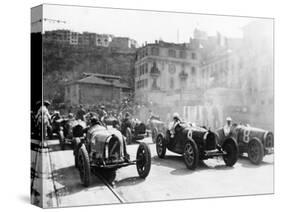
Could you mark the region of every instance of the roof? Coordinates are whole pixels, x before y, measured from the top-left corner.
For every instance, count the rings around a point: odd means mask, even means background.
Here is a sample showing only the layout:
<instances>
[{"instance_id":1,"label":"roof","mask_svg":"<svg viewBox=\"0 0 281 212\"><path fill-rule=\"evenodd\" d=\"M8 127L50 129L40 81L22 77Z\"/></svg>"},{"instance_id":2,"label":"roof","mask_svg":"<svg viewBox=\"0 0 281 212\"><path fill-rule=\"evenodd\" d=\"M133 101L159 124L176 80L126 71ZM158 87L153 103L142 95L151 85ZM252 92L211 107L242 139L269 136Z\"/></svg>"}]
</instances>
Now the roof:
<instances>
[{"instance_id":1,"label":"roof","mask_svg":"<svg viewBox=\"0 0 281 212\"><path fill-rule=\"evenodd\" d=\"M75 81L74 83L81 83L92 84L107 85L112 85L111 83L104 80L93 75L89 76L85 78Z\"/></svg>"},{"instance_id":2,"label":"roof","mask_svg":"<svg viewBox=\"0 0 281 212\"><path fill-rule=\"evenodd\" d=\"M109 82L105 80L104 80L101 78L94 76L96 75L93 75L89 76L85 78L78 80L67 83L67 85L72 84L92 84L99 85L112 86L120 88L125 88L130 89L130 88L126 83L114 82Z\"/></svg>"}]
</instances>

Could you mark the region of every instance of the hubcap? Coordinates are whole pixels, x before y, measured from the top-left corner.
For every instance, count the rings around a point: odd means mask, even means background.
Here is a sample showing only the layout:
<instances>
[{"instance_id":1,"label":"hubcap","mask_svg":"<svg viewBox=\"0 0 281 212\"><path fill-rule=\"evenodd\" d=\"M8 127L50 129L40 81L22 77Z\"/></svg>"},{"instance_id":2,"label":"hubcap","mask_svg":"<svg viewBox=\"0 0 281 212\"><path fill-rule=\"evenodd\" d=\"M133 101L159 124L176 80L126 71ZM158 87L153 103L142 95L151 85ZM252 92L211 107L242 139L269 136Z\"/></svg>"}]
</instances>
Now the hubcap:
<instances>
[{"instance_id":1,"label":"hubcap","mask_svg":"<svg viewBox=\"0 0 281 212\"><path fill-rule=\"evenodd\" d=\"M160 136L157 140L157 151L160 156L162 154L163 146L163 142L161 137Z\"/></svg>"},{"instance_id":2,"label":"hubcap","mask_svg":"<svg viewBox=\"0 0 281 212\"><path fill-rule=\"evenodd\" d=\"M253 161L257 161L260 153L258 145L255 143L254 143L250 145L249 150L249 155L252 159Z\"/></svg>"},{"instance_id":3,"label":"hubcap","mask_svg":"<svg viewBox=\"0 0 281 212\"><path fill-rule=\"evenodd\" d=\"M192 164L194 160L194 152L191 144L189 142L186 146L185 151L184 153L186 162L190 165L192 165Z\"/></svg>"}]
</instances>

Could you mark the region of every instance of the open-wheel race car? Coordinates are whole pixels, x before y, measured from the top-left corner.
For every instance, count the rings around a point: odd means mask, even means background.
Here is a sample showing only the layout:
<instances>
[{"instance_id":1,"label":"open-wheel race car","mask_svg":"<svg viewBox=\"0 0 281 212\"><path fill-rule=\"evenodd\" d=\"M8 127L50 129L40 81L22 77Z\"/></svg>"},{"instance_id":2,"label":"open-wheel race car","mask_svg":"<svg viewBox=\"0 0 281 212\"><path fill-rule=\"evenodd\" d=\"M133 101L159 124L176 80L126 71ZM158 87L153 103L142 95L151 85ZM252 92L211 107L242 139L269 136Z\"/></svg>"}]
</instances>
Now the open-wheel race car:
<instances>
[{"instance_id":1,"label":"open-wheel race car","mask_svg":"<svg viewBox=\"0 0 281 212\"><path fill-rule=\"evenodd\" d=\"M156 138L160 131L161 132L165 132L165 123L159 119L161 118L159 117L154 115L150 117L147 122L147 127L151 132L152 140L154 144L156 142Z\"/></svg>"},{"instance_id":2,"label":"open-wheel race car","mask_svg":"<svg viewBox=\"0 0 281 212\"><path fill-rule=\"evenodd\" d=\"M224 140L232 139L236 140L238 144L239 150L239 154L242 155L243 153L247 153L249 159L252 163L257 165L260 164L263 159L264 155L268 155L273 153L274 141L274 137L272 132L257 128L252 127L248 125L237 124L233 124L231 127L230 131L227 136L226 134L223 127L217 130L217 133L219 137L219 141L220 143L226 141Z\"/></svg>"},{"instance_id":3,"label":"open-wheel race car","mask_svg":"<svg viewBox=\"0 0 281 212\"><path fill-rule=\"evenodd\" d=\"M67 143L69 143L73 146L74 142L73 144L75 138L80 138L84 136L86 127L86 123L84 121L66 118L63 118L56 121L59 126L58 136L60 145L62 150L64 150Z\"/></svg>"},{"instance_id":4,"label":"open-wheel race car","mask_svg":"<svg viewBox=\"0 0 281 212\"><path fill-rule=\"evenodd\" d=\"M158 133L156 140L156 151L159 158L164 158L166 153L167 149L175 153L183 155L183 158L187 168L193 170L198 166L199 160L204 160L215 157L222 156L226 166L233 166L236 162L238 158L238 146L235 140L225 140L220 146L218 143L216 134L204 128L196 126L193 124L182 122L175 126L175 132L174 137L171 137L171 133L170 130L166 130L166 133Z\"/></svg>"},{"instance_id":5,"label":"open-wheel race car","mask_svg":"<svg viewBox=\"0 0 281 212\"><path fill-rule=\"evenodd\" d=\"M121 132L114 128L107 128L101 125L96 125L88 129L87 136L83 139L79 138L75 138L76 148L75 146L74 152L75 162L80 174L80 177L83 185L87 187L91 184L91 175L100 169L105 170L109 170L114 173L119 168L135 164L139 175L142 178L146 178L150 172L151 164L151 154L148 145L141 142L137 150L136 159L132 161L127 151L125 139Z\"/></svg>"},{"instance_id":6,"label":"open-wheel race car","mask_svg":"<svg viewBox=\"0 0 281 212\"><path fill-rule=\"evenodd\" d=\"M118 118L117 118L114 116L109 116L105 117L101 120L104 125L107 126L115 128L119 130L120 130L120 124Z\"/></svg>"},{"instance_id":7,"label":"open-wheel race car","mask_svg":"<svg viewBox=\"0 0 281 212\"><path fill-rule=\"evenodd\" d=\"M121 122L121 132L126 138L126 140L127 144L131 144L134 140L141 139L142 139L147 136L147 133L145 124L139 120L134 118L135 119L123 119Z\"/></svg>"}]
</instances>

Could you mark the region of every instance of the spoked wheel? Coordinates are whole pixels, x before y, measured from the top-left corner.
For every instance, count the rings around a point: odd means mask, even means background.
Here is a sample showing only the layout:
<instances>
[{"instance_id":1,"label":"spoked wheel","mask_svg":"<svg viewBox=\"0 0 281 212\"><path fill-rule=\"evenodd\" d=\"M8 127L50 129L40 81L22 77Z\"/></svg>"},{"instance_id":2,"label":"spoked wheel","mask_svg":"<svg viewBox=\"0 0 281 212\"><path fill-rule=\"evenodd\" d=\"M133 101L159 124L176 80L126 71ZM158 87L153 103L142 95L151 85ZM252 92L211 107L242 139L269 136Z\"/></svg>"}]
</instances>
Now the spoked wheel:
<instances>
[{"instance_id":1,"label":"spoked wheel","mask_svg":"<svg viewBox=\"0 0 281 212\"><path fill-rule=\"evenodd\" d=\"M164 158L166 153L166 144L163 136L162 135L158 135L156 139L156 151L159 158Z\"/></svg>"},{"instance_id":2,"label":"spoked wheel","mask_svg":"<svg viewBox=\"0 0 281 212\"><path fill-rule=\"evenodd\" d=\"M260 140L254 139L250 141L248 145L248 156L251 162L256 165L260 164L263 159L264 155L264 152L263 145Z\"/></svg>"},{"instance_id":3,"label":"spoked wheel","mask_svg":"<svg viewBox=\"0 0 281 212\"><path fill-rule=\"evenodd\" d=\"M223 159L227 167L228 166L232 166L237 162L239 154L238 148L236 144L233 140L226 140L223 144L222 148L226 153L226 155L223 155Z\"/></svg>"},{"instance_id":4,"label":"spoked wheel","mask_svg":"<svg viewBox=\"0 0 281 212\"><path fill-rule=\"evenodd\" d=\"M65 139L64 134L62 130L60 130L58 134L59 138L59 141L61 149L64 150L65 148Z\"/></svg>"},{"instance_id":5,"label":"spoked wheel","mask_svg":"<svg viewBox=\"0 0 281 212\"><path fill-rule=\"evenodd\" d=\"M132 142L132 133L130 128L128 126L126 129L125 135L126 133L126 140L127 144L131 144Z\"/></svg>"},{"instance_id":6,"label":"spoked wheel","mask_svg":"<svg viewBox=\"0 0 281 212\"><path fill-rule=\"evenodd\" d=\"M146 178L148 175L150 171L151 165L151 153L149 148L147 144L143 143L141 143L138 148L137 152L136 161L137 159L136 166L137 170L140 177L142 178Z\"/></svg>"},{"instance_id":7,"label":"spoked wheel","mask_svg":"<svg viewBox=\"0 0 281 212\"><path fill-rule=\"evenodd\" d=\"M197 145L194 141L191 140L187 141L187 142L185 146L183 155L185 164L186 164L186 167L191 170L195 170L197 168L199 160L199 154L198 150Z\"/></svg>"},{"instance_id":8,"label":"spoked wheel","mask_svg":"<svg viewBox=\"0 0 281 212\"><path fill-rule=\"evenodd\" d=\"M152 139L153 143L156 143L156 139L158 134L158 132L157 128L153 128L152 131Z\"/></svg>"},{"instance_id":9,"label":"spoked wheel","mask_svg":"<svg viewBox=\"0 0 281 212\"><path fill-rule=\"evenodd\" d=\"M90 185L91 177L91 172L89 156L87 151L85 145L82 145L79 150L78 155L78 165L80 176L80 180L81 178L82 184L86 187L88 187Z\"/></svg>"}]
</instances>

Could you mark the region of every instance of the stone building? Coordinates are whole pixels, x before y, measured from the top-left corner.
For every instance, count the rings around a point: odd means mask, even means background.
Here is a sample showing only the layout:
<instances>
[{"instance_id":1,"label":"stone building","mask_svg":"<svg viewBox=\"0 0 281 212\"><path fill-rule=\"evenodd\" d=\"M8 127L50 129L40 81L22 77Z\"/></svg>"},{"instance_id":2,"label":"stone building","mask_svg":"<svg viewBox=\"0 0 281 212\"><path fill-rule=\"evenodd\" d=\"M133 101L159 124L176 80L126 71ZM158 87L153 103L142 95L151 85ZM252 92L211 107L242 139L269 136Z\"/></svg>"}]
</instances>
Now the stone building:
<instances>
[{"instance_id":1,"label":"stone building","mask_svg":"<svg viewBox=\"0 0 281 212\"><path fill-rule=\"evenodd\" d=\"M150 43L138 49L135 66L135 100L138 105L148 105L144 111L139 112L142 120L146 119L148 115L148 110L155 110L162 118L166 118L168 113L171 113L175 110L181 110L180 113L182 113L182 106L193 105L199 104L202 98L201 82L199 77L200 73L199 64L200 66L200 61L199 46L192 38L189 43L178 44L161 41L155 41L155 43Z\"/></svg>"},{"instance_id":2,"label":"stone building","mask_svg":"<svg viewBox=\"0 0 281 212\"><path fill-rule=\"evenodd\" d=\"M122 98L126 97L131 94L131 88L124 83L120 83L120 77L118 76L98 74L86 74L88 75L84 78L67 83L65 87L65 102L73 106L81 104L85 105L89 105L98 104L105 102L116 102L116 103L120 102Z\"/></svg>"},{"instance_id":3,"label":"stone building","mask_svg":"<svg viewBox=\"0 0 281 212\"><path fill-rule=\"evenodd\" d=\"M60 30L46 31L44 35L44 39L48 40L46 41L51 41L63 43L67 44L76 45L78 44L79 37L79 33L78 32L74 32L69 30L62 30L64 29Z\"/></svg>"}]
</instances>

